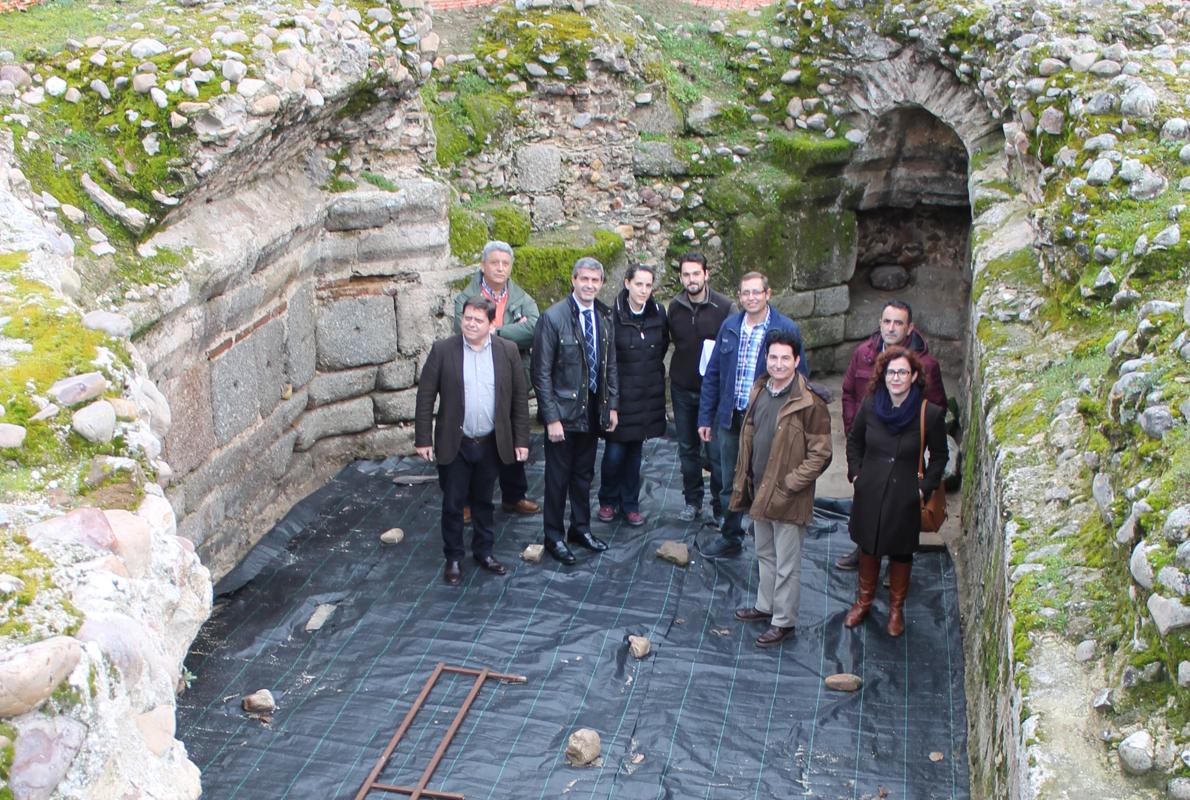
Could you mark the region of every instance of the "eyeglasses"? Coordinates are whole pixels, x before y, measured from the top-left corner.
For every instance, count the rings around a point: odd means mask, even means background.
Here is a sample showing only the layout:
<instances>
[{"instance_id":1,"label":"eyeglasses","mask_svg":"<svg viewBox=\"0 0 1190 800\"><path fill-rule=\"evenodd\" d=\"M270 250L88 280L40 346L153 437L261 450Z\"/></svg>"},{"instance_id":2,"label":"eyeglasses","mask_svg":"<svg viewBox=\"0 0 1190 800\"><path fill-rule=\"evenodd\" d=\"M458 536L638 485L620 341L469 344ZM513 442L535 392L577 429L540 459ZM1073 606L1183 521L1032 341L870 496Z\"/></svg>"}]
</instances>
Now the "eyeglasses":
<instances>
[{"instance_id":1,"label":"eyeglasses","mask_svg":"<svg viewBox=\"0 0 1190 800\"><path fill-rule=\"evenodd\" d=\"M742 298L763 296L767 290L761 290L749 289L747 290L740 290L739 295Z\"/></svg>"},{"instance_id":2,"label":"eyeglasses","mask_svg":"<svg viewBox=\"0 0 1190 800\"><path fill-rule=\"evenodd\" d=\"M907 369L890 369L885 371L886 376L901 378L907 377L911 374L911 370Z\"/></svg>"}]
</instances>

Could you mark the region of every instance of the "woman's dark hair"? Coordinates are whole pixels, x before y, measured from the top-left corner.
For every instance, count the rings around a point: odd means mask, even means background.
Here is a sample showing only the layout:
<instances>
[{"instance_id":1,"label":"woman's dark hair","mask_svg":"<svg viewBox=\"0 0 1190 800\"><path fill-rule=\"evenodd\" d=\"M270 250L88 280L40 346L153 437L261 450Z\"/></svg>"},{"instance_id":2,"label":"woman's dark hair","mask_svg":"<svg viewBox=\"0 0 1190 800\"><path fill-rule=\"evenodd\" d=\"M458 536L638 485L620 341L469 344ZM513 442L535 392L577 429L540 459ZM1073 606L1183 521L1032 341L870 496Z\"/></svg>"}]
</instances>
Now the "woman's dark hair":
<instances>
[{"instance_id":1,"label":"woman's dark hair","mask_svg":"<svg viewBox=\"0 0 1190 800\"><path fill-rule=\"evenodd\" d=\"M885 349L877 358L869 384L867 394L874 395L879 388L884 385L885 372L892 361L903 358L909 362L911 370L918 375L914 383L924 390L928 388L928 380L921 361L917 353L899 346L893 346Z\"/></svg>"},{"instance_id":2,"label":"woman's dark hair","mask_svg":"<svg viewBox=\"0 0 1190 800\"><path fill-rule=\"evenodd\" d=\"M627 281L632 281L638 272L647 272L656 280L656 271L654 267L650 265L642 263L633 262L629 264L626 270L624 279Z\"/></svg>"}]
</instances>

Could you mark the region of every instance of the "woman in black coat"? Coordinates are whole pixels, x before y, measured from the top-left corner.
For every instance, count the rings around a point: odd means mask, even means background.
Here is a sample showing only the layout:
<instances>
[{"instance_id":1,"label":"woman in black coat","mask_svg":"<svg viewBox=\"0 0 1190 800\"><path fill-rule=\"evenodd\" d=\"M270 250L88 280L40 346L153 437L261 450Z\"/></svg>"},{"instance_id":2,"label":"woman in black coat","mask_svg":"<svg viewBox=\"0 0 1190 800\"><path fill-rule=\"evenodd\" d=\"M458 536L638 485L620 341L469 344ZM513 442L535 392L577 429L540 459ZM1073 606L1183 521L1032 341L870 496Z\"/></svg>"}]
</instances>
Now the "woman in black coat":
<instances>
[{"instance_id":1,"label":"woman in black coat","mask_svg":"<svg viewBox=\"0 0 1190 800\"><path fill-rule=\"evenodd\" d=\"M653 268L645 265L631 265L627 270L623 289L616 299L612 312L619 384L619 417L617 427L607 434L601 468L598 519L609 523L621 512L629 525L640 526L646 521L639 511L640 470L643 443L647 438L663 436L666 428L665 355L669 345L665 309L651 298L656 276Z\"/></svg>"},{"instance_id":2,"label":"woman in black coat","mask_svg":"<svg viewBox=\"0 0 1190 800\"><path fill-rule=\"evenodd\" d=\"M943 409L925 401L925 375L918 354L900 347L889 347L877 358L867 395L858 412L847 440L848 479L854 484L854 496L849 524L850 537L860 547L857 599L845 616L844 625L854 627L864 619L874 599L882 556L889 556L890 604L887 631L893 637L904 632L903 606L908 590L913 554L919 543L922 499L927 497L940 485L948 456ZM927 464L922 479L918 477L922 413L925 417Z\"/></svg>"}]
</instances>

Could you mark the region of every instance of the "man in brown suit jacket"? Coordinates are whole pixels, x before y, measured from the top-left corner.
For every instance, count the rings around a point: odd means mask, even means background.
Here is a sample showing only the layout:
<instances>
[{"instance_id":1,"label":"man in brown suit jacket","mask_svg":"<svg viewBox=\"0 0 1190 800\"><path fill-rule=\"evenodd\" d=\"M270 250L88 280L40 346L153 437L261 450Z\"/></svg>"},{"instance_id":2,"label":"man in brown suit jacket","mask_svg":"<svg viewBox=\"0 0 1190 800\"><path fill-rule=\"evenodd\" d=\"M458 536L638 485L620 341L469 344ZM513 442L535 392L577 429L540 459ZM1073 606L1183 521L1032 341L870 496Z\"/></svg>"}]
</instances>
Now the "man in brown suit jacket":
<instances>
[{"instance_id":1,"label":"man in brown suit jacket","mask_svg":"<svg viewBox=\"0 0 1190 800\"><path fill-rule=\"evenodd\" d=\"M455 587L462 582L461 562L465 553L463 541L463 507L470 505L473 523L472 554L481 568L501 576L507 570L493 555L493 494L500 463L524 462L528 458L529 424L526 381L518 348L513 342L490 335L497 308L483 296L469 299L462 310L461 334L438 341L432 347L420 374L415 411L415 446L418 454L428 461L437 461L443 495L441 521L445 560L444 581ZM440 401L434 425L434 400Z\"/></svg>"}]
</instances>

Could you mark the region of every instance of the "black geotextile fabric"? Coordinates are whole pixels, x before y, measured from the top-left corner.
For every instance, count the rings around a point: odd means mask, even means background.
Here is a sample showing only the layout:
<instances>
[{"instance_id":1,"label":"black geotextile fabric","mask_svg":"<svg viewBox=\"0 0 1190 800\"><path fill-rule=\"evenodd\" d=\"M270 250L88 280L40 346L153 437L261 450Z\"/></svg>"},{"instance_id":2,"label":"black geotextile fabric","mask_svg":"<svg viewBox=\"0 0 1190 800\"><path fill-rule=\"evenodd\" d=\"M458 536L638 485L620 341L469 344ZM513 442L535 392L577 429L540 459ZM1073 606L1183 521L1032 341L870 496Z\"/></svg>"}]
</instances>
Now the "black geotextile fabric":
<instances>
[{"instance_id":1,"label":"black geotextile fabric","mask_svg":"<svg viewBox=\"0 0 1190 800\"><path fill-rule=\"evenodd\" d=\"M428 787L478 800L566 798L967 798L969 794L961 645L954 568L945 552L919 554L915 559L903 638L886 635L887 590L880 590L868 622L850 631L841 622L854 596L856 576L827 566L851 545L846 533L847 501L820 501L805 547L797 638L767 651L753 645L763 626L735 621L733 609L752 604L756 570L751 540L742 557L716 563L700 558L694 542L713 540L715 530L675 520L683 504L676 448L670 441L651 441L646 445L641 509L651 518L644 528L592 523L611 548L601 555L579 550L576 567L520 562L518 552L541 537L541 518L497 514L496 555L511 568L508 577L495 577L464 561L464 584L456 589L443 584L437 484L397 485L394 476L432 472L415 459L355 463L297 506L217 588L216 609L185 663L196 679L179 700L178 733L203 774L204 799L353 798L438 662L527 676L526 684L485 684ZM382 783L414 786L474 681L469 676L444 675L382 774ZM602 736L602 761L588 768L568 767L563 754L570 732L591 727ZM268 719L251 719L240 710L240 697L263 687L274 692L278 706ZM655 549L667 538L690 543L694 560L685 570L655 557ZM855 672L865 683L856 694L827 691L822 678L837 672ZM538 440L528 470L532 497L541 498L543 458ZM337 606L322 629L308 634L304 626L319 603ZM639 662L628 652L627 635L645 635L653 653ZM380 532L403 527L406 539L396 546L380 544Z\"/></svg>"}]
</instances>

